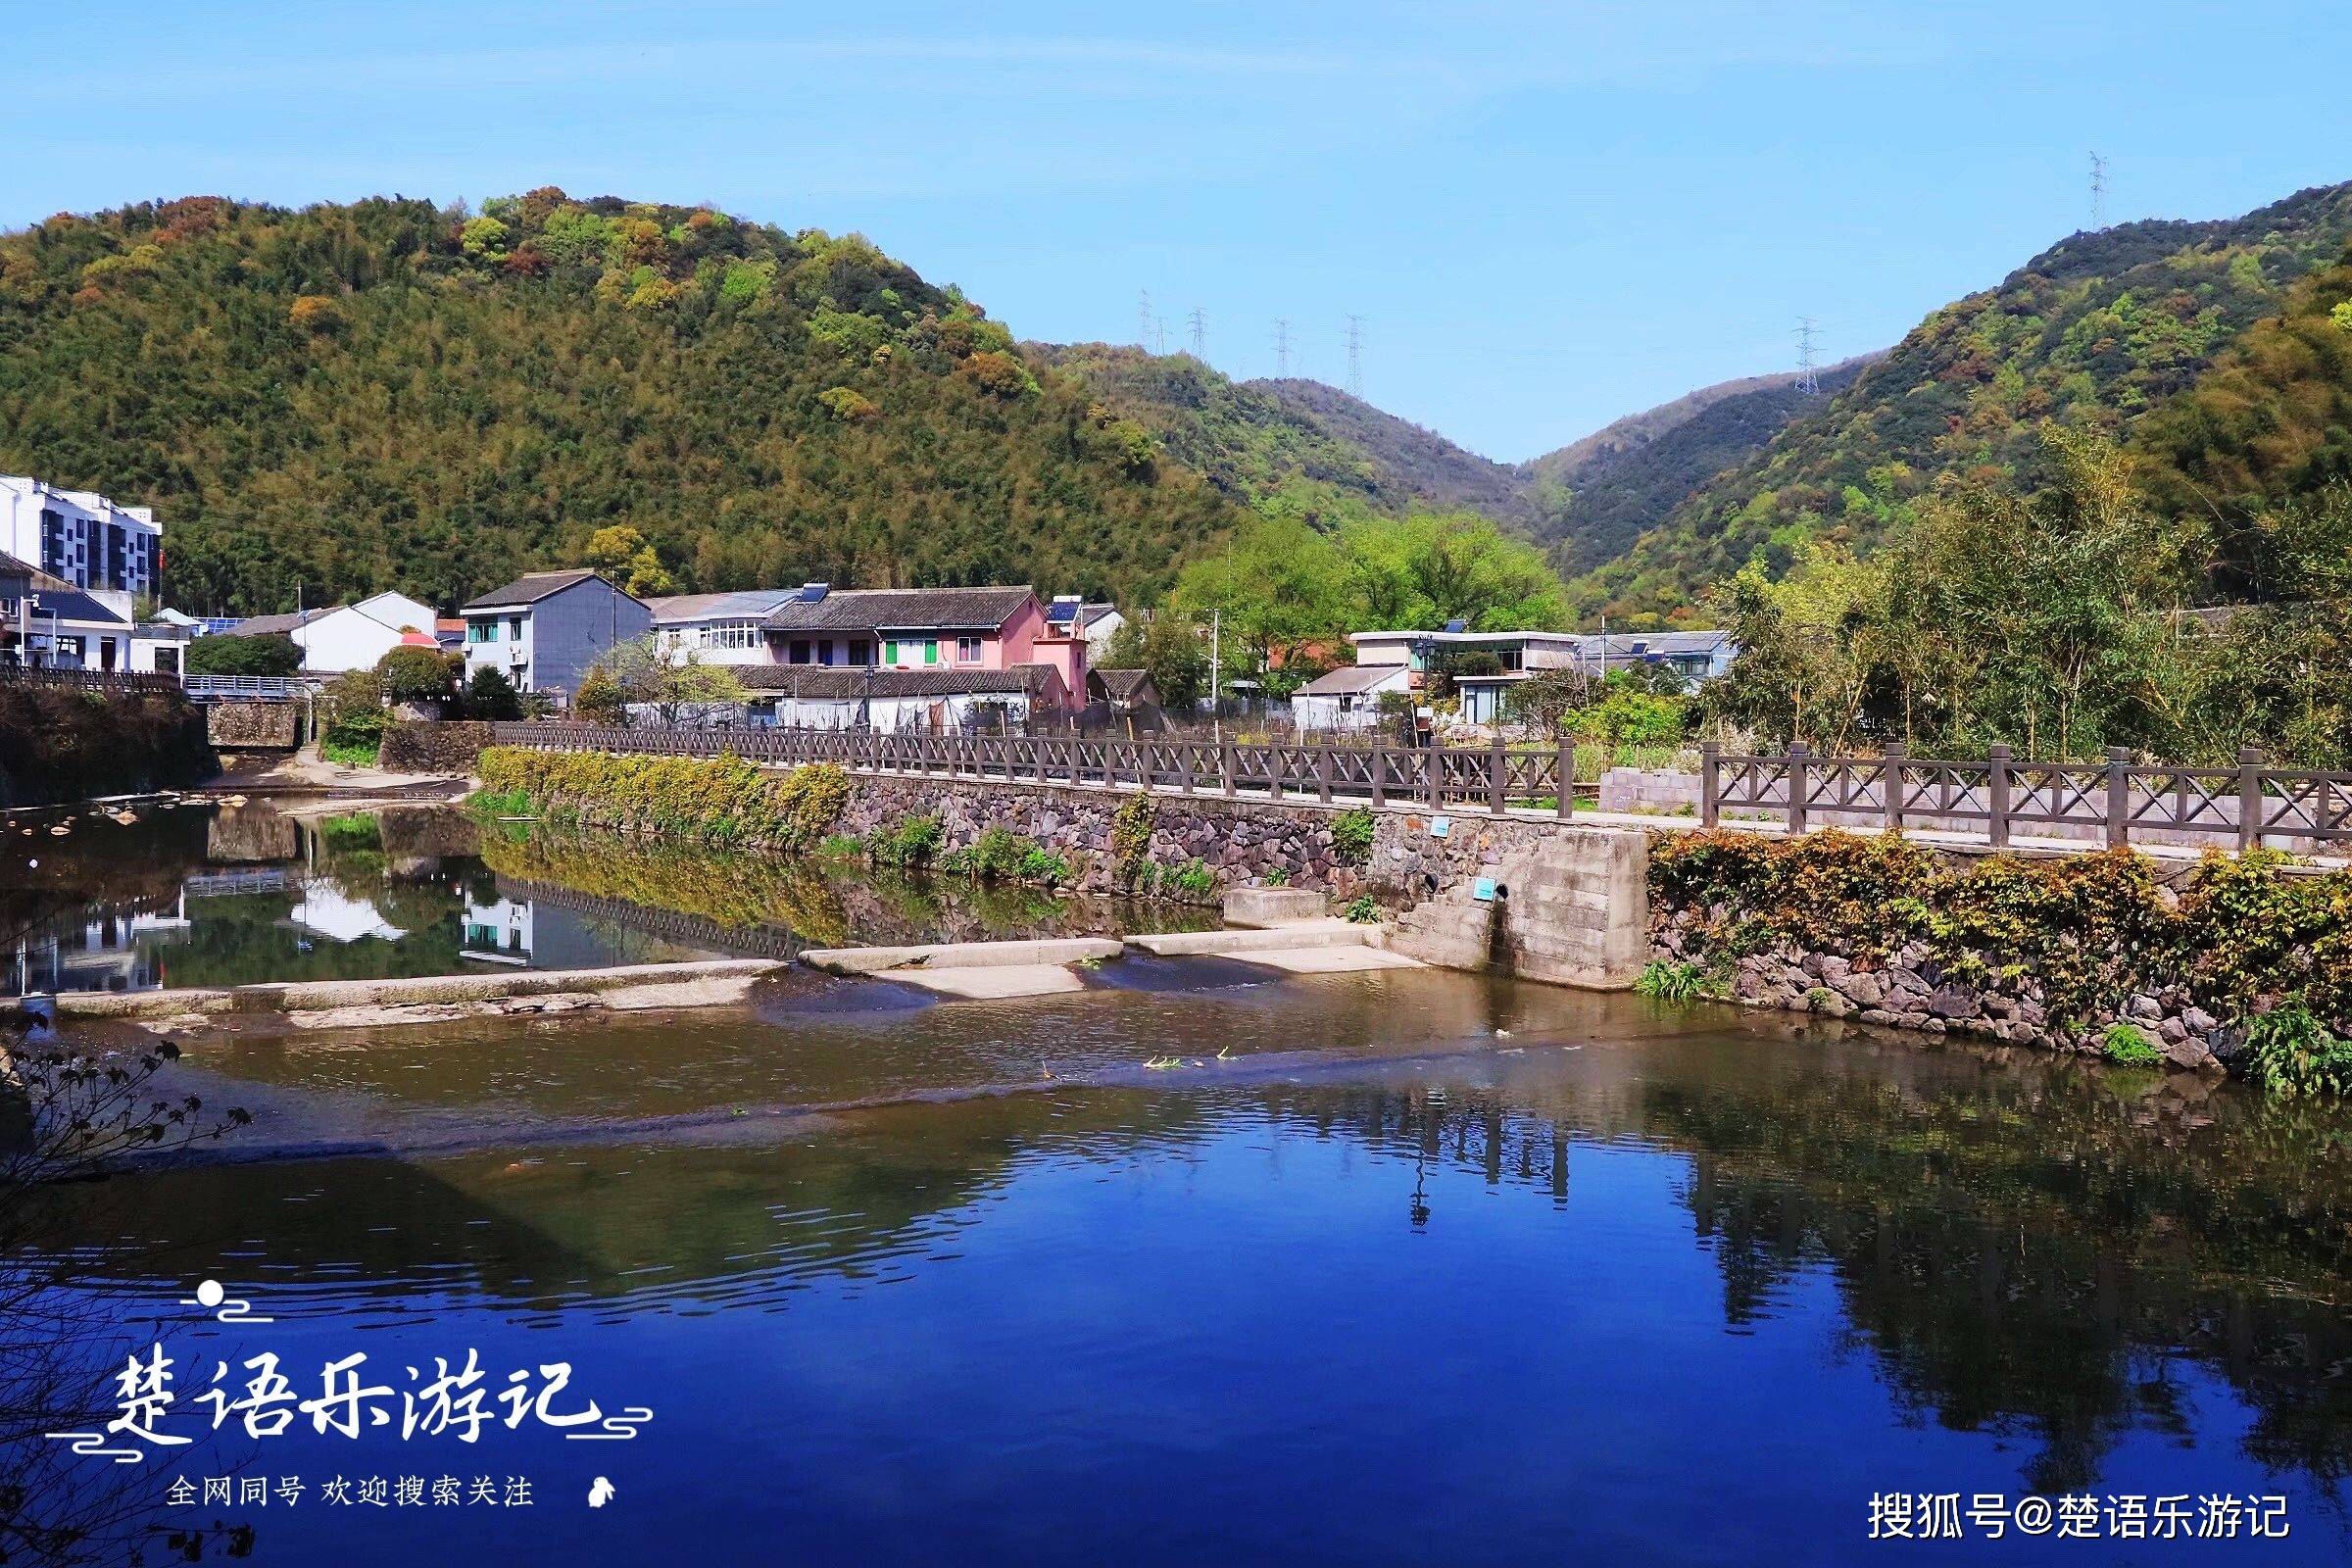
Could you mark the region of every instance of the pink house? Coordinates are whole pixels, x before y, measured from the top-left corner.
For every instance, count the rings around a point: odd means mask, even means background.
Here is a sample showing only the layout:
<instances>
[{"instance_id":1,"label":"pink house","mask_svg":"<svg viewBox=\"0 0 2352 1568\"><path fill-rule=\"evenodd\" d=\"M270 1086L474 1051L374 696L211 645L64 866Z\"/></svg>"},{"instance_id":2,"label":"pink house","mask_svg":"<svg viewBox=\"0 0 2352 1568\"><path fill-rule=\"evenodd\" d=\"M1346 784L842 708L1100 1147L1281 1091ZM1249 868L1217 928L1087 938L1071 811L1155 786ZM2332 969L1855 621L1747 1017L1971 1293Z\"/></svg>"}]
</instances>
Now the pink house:
<instances>
[{"instance_id":1,"label":"pink house","mask_svg":"<svg viewBox=\"0 0 2352 1568\"><path fill-rule=\"evenodd\" d=\"M1004 671L1034 665L1054 670L1059 706L1077 702L1086 688L1086 641L1050 621L1043 604L1029 586L906 589L834 590L825 583L808 583L763 617L760 632L776 664L952 672Z\"/></svg>"}]
</instances>

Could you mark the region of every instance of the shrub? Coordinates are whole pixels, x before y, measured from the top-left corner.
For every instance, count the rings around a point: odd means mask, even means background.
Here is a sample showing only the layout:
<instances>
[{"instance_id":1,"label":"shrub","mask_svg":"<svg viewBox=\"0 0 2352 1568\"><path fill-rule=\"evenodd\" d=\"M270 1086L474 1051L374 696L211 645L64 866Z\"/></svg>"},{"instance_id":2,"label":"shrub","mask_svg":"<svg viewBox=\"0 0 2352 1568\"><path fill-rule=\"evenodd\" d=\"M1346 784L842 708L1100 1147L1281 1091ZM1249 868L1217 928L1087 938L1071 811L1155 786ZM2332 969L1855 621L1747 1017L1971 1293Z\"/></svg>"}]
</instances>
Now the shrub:
<instances>
[{"instance_id":1,"label":"shrub","mask_svg":"<svg viewBox=\"0 0 2352 1568\"><path fill-rule=\"evenodd\" d=\"M573 710L579 717L589 722L605 724L625 724L627 716L626 695L619 681L609 671L601 667L593 667L584 676L574 697Z\"/></svg>"},{"instance_id":2,"label":"shrub","mask_svg":"<svg viewBox=\"0 0 2352 1568\"><path fill-rule=\"evenodd\" d=\"M466 687L464 705L466 715L471 719L489 721L511 721L520 719L523 715L521 700L514 685L502 671L486 665L473 672Z\"/></svg>"},{"instance_id":3,"label":"shrub","mask_svg":"<svg viewBox=\"0 0 2352 1568\"><path fill-rule=\"evenodd\" d=\"M285 634L243 636L225 634L195 638L187 646L183 667L186 673L204 675L284 677L300 671L304 652Z\"/></svg>"},{"instance_id":4,"label":"shrub","mask_svg":"<svg viewBox=\"0 0 2352 1568\"><path fill-rule=\"evenodd\" d=\"M1183 865L1165 870L1160 880L1162 888L1180 894L1197 897L1206 897L1217 889L1217 877L1201 860L1194 859Z\"/></svg>"},{"instance_id":5,"label":"shrub","mask_svg":"<svg viewBox=\"0 0 2352 1568\"><path fill-rule=\"evenodd\" d=\"M1019 880L1052 885L1070 880L1070 866L1065 857L1033 844L1023 854L1017 869Z\"/></svg>"},{"instance_id":6,"label":"shrub","mask_svg":"<svg viewBox=\"0 0 2352 1568\"><path fill-rule=\"evenodd\" d=\"M1916 942L1936 969L1964 983L1999 985L2029 977L2040 984L2053 1029L2076 1040L2122 1015L2131 996L2180 988L2224 1019L2239 1017L2280 995L2300 995L2322 1020L2336 1026L2352 1012L2352 876L2286 877L2278 857L2207 858L2174 899L2159 884L2148 859L2125 850L2035 861L2001 856L1955 865L1901 838L1826 832L1788 841L1722 830L1662 838L1653 844L1650 866L1653 907L1691 916L1706 954L1731 957L1782 945L1876 962Z\"/></svg>"},{"instance_id":7,"label":"shrub","mask_svg":"<svg viewBox=\"0 0 2352 1568\"><path fill-rule=\"evenodd\" d=\"M384 701L395 703L445 701L455 695L463 661L459 656L445 654L434 648L403 646L387 651L374 668Z\"/></svg>"},{"instance_id":8,"label":"shrub","mask_svg":"<svg viewBox=\"0 0 2352 1568\"><path fill-rule=\"evenodd\" d=\"M1330 827L1335 855L1342 864L1362 865L1369 859L1376 830L1374 815L1368 808L1354 808L1338 812L1334 817Z\"/></svg>"},{"instance_id":9,"label":"shrub","mask_svg":"<svg viewBox=\"0 0 2352 1568\"><path fill-rule=\"evenodd\" d=\"M1373 899L1369 895L1357 897L1343 908L1343 918L1355 923L1375 923L1379 918L1379 911Z\"/></svg>"},{"instance_id":10,"label":"shrub","mask_svg":"<svg viewBox=\"0 0 2352 1568\"><path fill-rule=\"evenodd\" d=\"M1689 1002L1709 996L1711 989L1709 978L1704 968L1694 963L1659 960L1649 963L1636 980L1634 989L1638 995L1670 1002Z\"/></svg>"},{"instance_id":11,"label":"shrub","mask_svg":"<svg viewBox=\"0 0 2352 1568\"><path fill-rule=\"evenodd\" d=\"M814 851L819 857L836 859L854 859L863 858L867 851L863 841L852 834L828 834L818 842Z\"/></svg>"},{"instance_id":12,"label":"shrub","mask_svg":"<svg viewBox=\"0 0 2352 1568\"><path fill-rule=\"evenodd\" d=\"M1262 878L1263 885L1272 888L1283 888L1289 885L1291 878L1287 868L1278 866L1269 869Z\"/></svg>"},{"instance_id":13,"label":"shrub","mask_svg":"<svg viewBox=\"0 0 2352 1568\"><path fill-rule=\"evenodd\" d=\"M757 844L791 849L810 847L832 831L848 802L851 784L846 769L831 763L808 764L784 774L764 770L731 755L712 759L543 752L493 746L483 751L475 768L485 792L523 794L536 815L573 819L590 826L673 836L717 847Z\"/></svg>"},{"instance_id":14,"label":"shrub","mask_svg":"<svg viewBox=\"0 0 2352 1568\"><path fill-rule=\"evenodd\" d=\"M2158 1066L2166 1059L2159 1048L2140 1028L2129 1023L2117 1023L2106 1030L2101 1052L2109 1061L2124 1065L2140 1066Z\"/></svg>"},{"instance_id":15,"label":"shrub","mask_svg":"<svg viewBox=\"0 0 2352 1568\"><path fill-rule=\"evenodd\" d=\"M322 694L323 719L320 750L326 760L349 765L372 766L376 763L388 718L381 705L381 686L372 670L354 670L329 683Z\"/></svg>"},{"instance_id":16,"label":"shrub","mask_svg":"<svg viewBox=\"0 0 2352 1568\"><path fill-rule=\"evenodd\" d=\"M2335 1036L2301 1002L2290 1002L2253 1018L2246 1029L2248 1074L2263 1090L2285 1098L2352 1096L2352 1042Z\"/></svg>"},{"instance_id":17,"label":"shrub","mask_svg":"<svg viewBox=\"0 0 2352 1568\"><path fill-rule=\"evenodd\" d=\"M875 839L872 849L874 859L883 864L905 867L922 866L932 860L944 837L940 819L934 815L918 814L905 817L894 831Z\"/></svg>"},{"instance_id":18,"label":"shrub","mask_svg":"<svg viewBox=\"0 0 2352 1568\"><path fill-rule=\"evenodd\" d=\"M340 735L330 732L321 737L320 754L325 760L346 766L370 767L377 765L381 747L380 726L374 739L355 739L348 734Z\"/></svg>"}]
</instances>

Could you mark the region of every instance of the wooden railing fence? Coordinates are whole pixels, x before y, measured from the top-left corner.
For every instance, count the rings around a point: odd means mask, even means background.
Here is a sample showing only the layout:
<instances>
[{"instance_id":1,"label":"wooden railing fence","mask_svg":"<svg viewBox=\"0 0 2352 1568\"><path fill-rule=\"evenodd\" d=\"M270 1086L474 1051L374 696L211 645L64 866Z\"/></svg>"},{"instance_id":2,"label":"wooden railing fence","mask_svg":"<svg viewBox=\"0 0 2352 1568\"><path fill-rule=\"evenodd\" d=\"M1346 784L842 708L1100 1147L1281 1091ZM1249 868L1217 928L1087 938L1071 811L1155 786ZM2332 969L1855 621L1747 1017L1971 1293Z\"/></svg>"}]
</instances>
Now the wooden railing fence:
<instances>
[{"instance_id":1,"label":"wooden railing fence","mask_svg":"<svg viewBox=\"0 0 2352 1568\"><path fill-rule=\"evenodd\" d=\"M513 722L492 725L495 744L534 748L706 757L731 754L754 761L791 763L825 761L872 771L1044 784L1125 786L1180 793L1490 810L1534 806L1567 816L1575 784L1572 749L1566 742L1539 751L1482 748L1414 748L1386 744L1346 745L1324 740L1269 744L1177 738L901 733L770 727L685 729L604 726L565 722Z\"/></svg>"}]
</instances>

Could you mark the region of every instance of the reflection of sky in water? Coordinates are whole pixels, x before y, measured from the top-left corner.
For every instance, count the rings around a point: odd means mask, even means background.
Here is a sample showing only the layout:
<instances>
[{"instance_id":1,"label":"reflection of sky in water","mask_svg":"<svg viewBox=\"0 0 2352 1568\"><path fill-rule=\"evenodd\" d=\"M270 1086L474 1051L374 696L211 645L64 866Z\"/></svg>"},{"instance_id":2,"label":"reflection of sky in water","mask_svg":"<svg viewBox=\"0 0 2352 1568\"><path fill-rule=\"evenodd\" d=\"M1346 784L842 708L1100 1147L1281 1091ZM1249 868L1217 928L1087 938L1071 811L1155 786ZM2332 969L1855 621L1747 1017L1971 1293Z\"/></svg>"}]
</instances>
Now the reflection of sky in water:
<instances>
[{"instance_id":1,"label":"reflection of sky in water","mask_svg":"<svg viewBox=\"0 0 2352 1568\"><path fill-rule=\"evenodd\" d=\"M2241 1548L2274 1562L2338 1562L2350 1544L2328 1490L2352 1447L2352 1331L2340 1308L2352 1268L2339 1121L2195 1081L1889 1044L1786 1022L1428 974L1362 985L1337 977L1189 998L1146 991L853 1017L790 1007L669 1030L666 1083L648 1082L656 1025L633 1022L401 1037L288 1050L251 1042L203 1059L216 1075L297 1098L252 1131L258 1155L362 1104L394 1129L430 1116L474 1135L401 1156L215 1164L116 1185L75 1245L106 1310L167 1311L196 1277L232 1280L280 1323L184 1344L199 1358L264 1345L308 1367L359 1348L393 1369L472 1347L496 1369L565 1357L588 1395L657 1407L645 1438L606 1447L498 1431L474 1448L303 1438L261 1447L267 1472L533 1474L543 1506L532 1518L261 1513L260 1562L458 1560L635 1561L655 1551L818 1561L1413 1561L1459 1556L1626 1562L1865 1561L1872 1492L2287 1493L2296 1535ZM2065 1561L2125 1561L2112 1544L2067 1542ZM860 1108L762 1117L763 1105L860 1102ZM619 1489L606 1509L584 1506L595 1474ZM2013 1540L1984 1554L2047 1561Z\"/></svg>"}]
</instances>

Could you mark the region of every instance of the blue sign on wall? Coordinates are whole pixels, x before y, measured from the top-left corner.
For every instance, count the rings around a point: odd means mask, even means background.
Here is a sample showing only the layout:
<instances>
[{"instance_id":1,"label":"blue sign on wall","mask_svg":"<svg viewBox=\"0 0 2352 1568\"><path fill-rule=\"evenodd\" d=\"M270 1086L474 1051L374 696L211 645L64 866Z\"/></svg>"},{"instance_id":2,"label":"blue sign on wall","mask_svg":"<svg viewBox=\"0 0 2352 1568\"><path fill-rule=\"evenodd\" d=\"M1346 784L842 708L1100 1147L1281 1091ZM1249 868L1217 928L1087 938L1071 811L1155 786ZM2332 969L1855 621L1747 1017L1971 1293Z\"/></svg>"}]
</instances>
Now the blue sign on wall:
<instances>
[{"instance_id":1,"label":"blue sign on wall","mask_svg":"<svg viewBox=\"0 0 2352 1568\"><path fill-rule=\"evenodd\" d=\"M1482 902L1494 902L1496 889L1494 879L1487 877L1479 877L1474 880L1472 894L1474 900Z\"/></svg>"},{"instance_id":2,"label":"blue sign on wall","mask_svg":"<svg viewBox=\"0 0 2352 1568\"><path fill-rule=\"evenodd\" d=\"M1430 836L1438 838L1444 838L1449 835L1450 817L1441 815L1433 818L1429 828Z\"/></svg>"}]
</instances>

